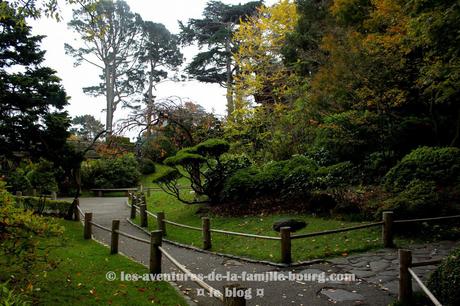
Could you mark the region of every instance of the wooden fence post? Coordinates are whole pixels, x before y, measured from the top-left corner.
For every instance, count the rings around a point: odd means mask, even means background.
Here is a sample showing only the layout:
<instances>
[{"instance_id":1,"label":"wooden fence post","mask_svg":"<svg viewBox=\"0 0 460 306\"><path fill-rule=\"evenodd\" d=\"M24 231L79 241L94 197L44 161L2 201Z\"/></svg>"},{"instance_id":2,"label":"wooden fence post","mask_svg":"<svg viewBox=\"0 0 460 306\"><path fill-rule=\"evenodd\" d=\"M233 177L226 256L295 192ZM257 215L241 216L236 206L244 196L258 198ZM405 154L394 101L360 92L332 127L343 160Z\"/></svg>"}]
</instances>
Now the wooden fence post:
<instances>
[{"instance_id":1,"label":"wooden fence post","mask_svg":"<svg viewBox=\"0 0 460 306\"><path fill-rule=\"evenodd\" d=\"M408 270L412 264L412 255L410 250L399 249L399 293L398 300L402 302L405 305L411 305L412 299L412 278Z\"/></svg>"},{"instance_id":2,"label":"wooden fence post","mask_svg":"<svg viewBox=\"0 0 460 306\"><path fill-rule=\"evenodd\" d=\"M57 194L54 190L52 193L51 191L51 199L53 200L57 200Z\"/></svg>"},{"instance_id":3,"label":"wooden fence post","mask_svg":"<svg viewBox=\"0 0 460 306\"><path fill-rule=\"evenodd\" d=\"M147 209L147 205L144 203L140 205L140 223L141 227L143 227L147 228L148 226Z\"/></svg>"},{"instance_id":4,"label":"wooden fence post","mask_svg":"<svg viewBox=\"0 0 460 306\"><path fill-rule=\"evenodd\" d=\"M15 195L18 197L22 197L23 193L22 195L22 191L16 191Z\"/></svg>"},{"instance_id":5,"label":"wooden fence post","mask_svg":"<svg viewBox=\"0 0 460 306\"><path fill-rule=\"evenodd\" d=\"M78 198L76 199L75 200L75 204L73 214L73 220L76 221L80 221L80 215L78 207L79 207L79 198Z\"/></svg>"},{"instance_id":6,"label":"wooden fence post","mask_svg":"<svg viewBox=\"0 0 460 306\"><path fill-rule=\"evenodd\" d=\"M244 306L246 305L245 292L247 289L237 284L231 284L233 285L228 285L224 286L223 291L223 302L225 306Z\"/></svg>"},{"instance_id":7,"label":"wooden fence post","mask_svg":"<svg viewBox=\"0 0 460 306\"><path fill-rule=\"evenodd\" d=\"M92 213L85 213L84 220L84 239L91 239L92 231L92 227L91 223L92 219Z\"/></svg>"},{"instance_id":8,"label":"wooden fence post","mask_svg":"<svg viewBox=\"0 0 460 306\"><path fill-rule=\"evenodd\" d=\"M161 273L161 269L162 253L159 248L162 244L162 232L159 230L155 231L152 231L151 234L150 253L149 268L150 273L158 274Z\"/></svg>"},{"instance_id":9,"label":"wooden fence post","mask_svg":"<svg viewBox=\"0 0 460 306\"><path fill-rule=\"evenodd\" d=\"M286 264L290 264L292 262L291 249L291 236L290 238L291 228L289 227L281 227L280 229L281 243L281 262Z\"/></svg>"},{"instance_id":10,"label":"wooden fence post","mask_svg":"<svg viewBox=\"0 0 460 306\"><path fill-rule=\"evenodd\" d=\"M203 243L203 248L204 250L208 250L211 249L212 244L211 243L211 238L210 223L210 219L207 217L203 217L202 220L202 225Z\"/></svg>"},{"instance_id":11,"label":"wooden fence post","mask_svg":"<svg viewBox=\"0 0 460 306\"><path fill-rule=\"evenodd\" d=\"M112 220L111 240L111 254L117 254L118 252L119 239L119 235L118 231L120 226L120 221L118 220Z\"/></svg>"},{"instance_id":12,"label":"wooden fence post","mask_svg":"<svg viewBox=\"0 0 460 306\"><path fill-rule=\"evenodd\" d=\"M132 195L131 207L130 218L131 219L135 219L136 217L136 208L138 201L137 202L137 197L136 195Z\"/></svg>"},{"instance_id":13,"label":"wooden fence post","mask_svg":"<svg viewBox=\"0 0 460 306\"><path fill-rule=\"evenodd\" d=\"M150 187L147 187L146 190L147 197L150 197L151 195L151 191Z\"/></svg>"},{"instance_id":14,"label":"wooden fence post","mask_svg":"<svg viewBox=\"0 0 460 306\"><path fill-rule=\"evenodd\" d=\"M163 236L166 236L166 228L165 217L165 213L163 212L158 212L157 215L158 226L158 230L162 231Z\"/></svg>"},{"instance_id":15,"label":"wooden fence post","mask_svg":"<svg viewBox=\"0 0 460 306\"><path fill-rule=\"evenodd\" d=\"M384 211L382 215L383 226L382 229L382 236L383 244L385 248L390 248L394 247L393 236L393 216L394 216L392 211Z\"/></svg>"},{"instance_id":16,"label":"wooden fence post","mask_svg":"<svg viewBox=\"0 0 460 306\"><path fill-rule=\"evenodd\" d=\"M35 197L37 196L37 191L34 187L34 189L32 189L32 196Z\"/></svg>"}]
</instances>

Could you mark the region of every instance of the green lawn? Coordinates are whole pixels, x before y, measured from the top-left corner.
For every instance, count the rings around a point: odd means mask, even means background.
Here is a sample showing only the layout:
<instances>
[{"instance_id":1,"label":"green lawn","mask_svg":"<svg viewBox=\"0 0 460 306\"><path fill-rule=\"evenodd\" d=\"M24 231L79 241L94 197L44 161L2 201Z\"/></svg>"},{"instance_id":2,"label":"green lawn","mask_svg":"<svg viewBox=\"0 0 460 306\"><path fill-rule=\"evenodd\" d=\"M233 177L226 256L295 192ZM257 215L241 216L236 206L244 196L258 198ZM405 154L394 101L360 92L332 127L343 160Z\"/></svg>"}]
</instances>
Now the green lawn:
<instances>
[{"instance_id":1,"label":"green lawn","mask_svg":"<svg viewBox=\"0 0 460 306\"><path fill-rule=\"evenodd\" d=\"M43 269L37 269L33 274L35 284L32 296L34 304L49 305L188 305L167 282L135 282L107 281L105 276L108 271L121 272L145 274L149 272L145 267L120 255L109 255L109 249L93 241L82 240L82 234L83 228L79 222L58 220L59 223L65 227L64 237L43 240L45 249L50 249L49 258L51 263L56 262L58 267L47 272Z\"/></svg>"},{"instance_id":2,"label":"green lawn","mask_svg":"<svg viewBox=\"0 0 460 306\"><path fill-rule=\"evenodd\" d=\"M297 261L341 255L345 255L354 252L363 251L382 247L380 227L372 228L305 239L293 240L292 245L293 260ZM313 232L352 226L363 224L358 222L350 222L316 217L304 214L300 215L277 214L273 215L234 217L211 216L211 227L225 230L271 236L278 236L276 232L272 230L272 224L278 219L291 217L303 219L308 222L308 226L297 233ZM280 241L271 241L225 235L217 233L212 234L213 251L272 261L280 261ZM199 205L186 205L181 203L173 197L163 192L154 191L148 199L148 210L155 213L161 211L165 212L166 219L193 226L201 226L201 219L197 212ZM167 224L167 239L194 246L201 247L202 243L201 232L181 228ZM143 179L144 186L152 186L152 180L155 174ZM149 217L149 229L156 229L157 224L154 218ZM182 190L184 196L188 196L189 190Z\"/></svg>"}]
</instances>

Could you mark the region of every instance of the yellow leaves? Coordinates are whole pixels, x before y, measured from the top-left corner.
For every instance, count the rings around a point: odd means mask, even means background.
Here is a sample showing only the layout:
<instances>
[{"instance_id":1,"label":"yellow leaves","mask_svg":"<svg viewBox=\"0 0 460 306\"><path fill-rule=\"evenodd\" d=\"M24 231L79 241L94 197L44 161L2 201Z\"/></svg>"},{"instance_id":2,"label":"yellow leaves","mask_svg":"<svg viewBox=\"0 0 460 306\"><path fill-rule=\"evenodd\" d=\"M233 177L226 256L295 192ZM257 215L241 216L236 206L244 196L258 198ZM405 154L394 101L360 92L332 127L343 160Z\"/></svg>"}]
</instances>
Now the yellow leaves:
<instances>
[{"instance_id":1,"label":"yellow leaves","mask_svg":"<svg viewBox=\"0 0 460 306\"><path fill-rule=\"evenodd\" d=\"M237 51L234 55L234 59L239 68L240 72L235 78L236 84L237 99L241 101L252 95L259 93L268 87L273 89L272 95L277 96L283 96L286 90L285 82L289 72L283 64L283 59L281 54L281 50L285 43L287 33L293 32L298 20L298 16L295 3L291 1L284 0L271 7L261 7L257 15L242 23L235 34L234 39L239 46Z\"/></svg>"}]
</instances>

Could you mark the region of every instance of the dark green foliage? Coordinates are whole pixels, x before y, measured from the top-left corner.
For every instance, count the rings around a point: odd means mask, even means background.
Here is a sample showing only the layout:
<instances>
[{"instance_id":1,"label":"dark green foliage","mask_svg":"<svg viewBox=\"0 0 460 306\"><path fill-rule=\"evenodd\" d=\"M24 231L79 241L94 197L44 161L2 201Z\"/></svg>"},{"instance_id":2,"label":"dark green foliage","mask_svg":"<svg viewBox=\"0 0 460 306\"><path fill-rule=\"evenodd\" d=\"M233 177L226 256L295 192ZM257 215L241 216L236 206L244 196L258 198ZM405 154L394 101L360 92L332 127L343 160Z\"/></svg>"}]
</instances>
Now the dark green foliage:
<instances>
[{"instance_id":1,"label":"dark green foliage","mask_svg":"<svg viewBox=\"0 0 460 306\"><path fill-rule=\"evenodd\" d=\"M431 217L437 215L442 215L448 208L446 204L442 199L441 195L437 191L435 182L431 181L424 181L415 179L409 183L404 190L384 202L383 205L376 214L377 217L381 215L381 212L389 210L393 211L398 218Z\"/></svg>"},{"instance_id":2,"label":"dark green foliage","mask_svg":"<svg viewBox=\"0 0 460 306\"><path fill-rule=\"evenodd\" d=\"M236 171L233 175L226 180L221 197L223 201L247 201L259 197L277 197L281 196L286 199L290 199L303 196L308 195L312 188L317 169L317 165L309 158L302 156L296 156L289 160L276 162L271 162L261 167L254 166Z\"/></svg>"},{"instance_id":3,"label":"dark green foliage","mask_svg":"<svg viewBox=\"0 0 460 306\"><path fill-rule=\"evenodd\" d=\"M181 34L181 39L184 44L191 44L196 41L200 47L208 45L209 50L198 53L193 59L187 68L188 73L200 81L204 82L224 84L227 79L227 70L226 66L227 58L231 58L231 53L234 49L232 40L234 28L243 20L248 16L256 12L257 7L261 5L261 1L254 1L243 4L232 5L228 5L218 1L209 1L203 12L204 19L190 19L186 25L180 22Z\"/></svg>"},{"instance_id":4,"label":"dark green foliage","mask_svg":"<svg viewBox=\"0 0 460 306\"><path fill-rule=\"evenodd\" d=\"M88 189L95 188L125 188L137 186L140 177L139 166L133 154L126 154L122 156L114 158L101 158L103 159L89 161L82 165L82 183L83 187Z\"/></svg>"},{"instance_id":5,"label":"dark green foliage","mask_svg":"<svg viewBox=\"0 0 460 306\"><path fill-rule=\"evenodd\" d=\"M139 163L140 172L145 175L155 173L156 169L155 167L155 163L150 159L146 158L142 158Z\"/></svg>"},{"instance_id":6,"label":"dark green foliage","mask_svg":"<svg viewBox=\"0 0 460 306\"><path fill-rule=\"evenodd\" d=\"M205 162L206 160L204 157L198 154L190 153L185 150L181 150L175 155L164 160L164 164L171 166L175 166L180 165L184 166L194 164L198 164Z\"/></svg>"},{"instance_id":7,"label":"dark green foliage","mask_svg":"<svg viewBox=\"0 0 460 306\"><path fill-rule=\"evenodd\" d=\"M52 200L43 198L26 196L21 198L15 197L16 203L26 209L42 214L53 214L63 217L67 214L69 209L72 204L71 202L62 200Z\"/></svg>"},{"instance_id":8,"label":"dark green foliage","mask_svg":"<svg viewBox=\"0 0 460 306\"><path fill-rule=\"evenodd\" d=\"M379 148L379 140L376 136L378 127L378 117L374 114L370 112L347 111L347 112L334 114L324 118L324 123L320 125L317 131L317 136L315 142L315 146L327 150L335 162L346 161L361 161L368 154Z\"/></svg>"},{"instance_id":9,"label":"dark green foliage","mask_svg":"<svg viewBox=\"0 0 460 306\"><path fill-rule=\"evenodd\" d=\"M58 150L64 145L68 135L66 130L69 125L69 118L63 109L68 103L66 94L54 70L42 65L45 53L38 48L43 36L32 36L30 28L20 16L1 18L0 26L2 30L0 34L0 101L0 155L14 159L18 158L17 152L26 152L35 158L52 156L54 151ZM3 10L10 4L2 2Z\"/></svg>"},{"instance_id":10,"label":"dark green foliage","mask_svg":"<svg viewBox=\"0 0 460 306\"><path fill-rule=\"evenodd\" d=\"M19 191L25 192L30 190L32 187L27 177L27 173L30 169L30 166L26 163L23 162L15 169L8 174L7 179L7 183L8 189L14 192Z\"/></svg>"},{"instance_id":11,"label":"dark green foliage","mask_svg":"<svg viewBox=\"0 0 460 306\"><path fill-rule=\"evenodd\" d=\"M388 190L396 192L406 189L409 183L416 179L427 181L433 181L439 186L451 186L460 183L460 149L452 147L442 148L422 147L413 151L407 155L394 167L385 175L385 186Z\"/></svg>"},{"instance_id":12,"label":"dark green foliage","mask_svg":"<svg viewBox=\"0 0 460 306\"><path fill-rule=\"evenodd\" d=\"M243 169L237 171L229 178L225 182L224 188L222 192L222 201L238 201L244 199L245 196L255 196L254 192L256 184L255 176L260 172L256 167L251 167Z\"/></svg>"},{"instance_id":13,"label":"dark green foliage","mask_svg":"<svg viewBox=\"0 0 460 306\"><path fill-rule=\"evenodd\" d=\"M351 185L356 182L356 173L355 168L351 162L344 162L325 167L320 167L316 173L315 182L315 186L319 189L339 188Z\"/></svg>"},{"instance_id":14,"label":"dark green foliage","mask_svg":"<svg viewBox=\"0 0 460 306\"><path fill-rule=\"evenodd\" d=\"M460 249L456 249L448 255L430 277L427 284L429 289L442 304L446 306L456 306L460 304L460 290L458 290L460 285Z\"/></svg>"},{"instance_id":15,"label":"dark green foliage","mask_svg":"<svg viewBox=\"0 0 460 306\"><path fill-rule=\"evenodd\" d=\"M31 169L26 176L32 187L36 189L40 193L44 194L48 194L52 192L57 192L58 190L57 183L55 178L56 172L55 174L55 169L54 164L46 160L42 159L36 164L32 164Z\"/></svg>"},{"instance_id":16,"label":"dark green foliage","mask_svg":"<svg viewBox=\"0 0 460 306\"><path fill-rule=\"evenodd\" d=\"M24 161L13 171L8 174L7 179L9 190L16 192L17 191L22 191L23 193L30 192L32 188L37 190L39 193L48 194L54 191L58 191L58 188L56 180L56 168L53 163L44 159L40 159L38 163L34 163L29 161Z\"/></svg>"},{"instance_id":17,"label":"dark green foliage","mask_svg":"<svg viewBox=\"0 0 460 306\"><path fill-rule=\"evenodd\" d=\"M220 156L228 151L230 147L229 143L223 140L217 139L209 139L203 142L202 142L194 147L194 151L199 154L203 156L210 156L214 158L216 158Z\"/></svg>"},{"instance_id":18,"label":"dark green foliage","mask_svg":"<svg viewBox=\"0 0 460 306\"><path fill-rule=\"evenodd\" d=\"M29 272L38 264L46 259L43 253L39 253L38 249L40 242L39 238L46 237L56 236L62 233L62 229L51 218L44 218L36 214L32 211L21 208L16 205L12 196L6 192L4 182L0 181L0 265L15 268L14 281L21 286L25 286L33 281Z\"/></svg>"}]
</instances>

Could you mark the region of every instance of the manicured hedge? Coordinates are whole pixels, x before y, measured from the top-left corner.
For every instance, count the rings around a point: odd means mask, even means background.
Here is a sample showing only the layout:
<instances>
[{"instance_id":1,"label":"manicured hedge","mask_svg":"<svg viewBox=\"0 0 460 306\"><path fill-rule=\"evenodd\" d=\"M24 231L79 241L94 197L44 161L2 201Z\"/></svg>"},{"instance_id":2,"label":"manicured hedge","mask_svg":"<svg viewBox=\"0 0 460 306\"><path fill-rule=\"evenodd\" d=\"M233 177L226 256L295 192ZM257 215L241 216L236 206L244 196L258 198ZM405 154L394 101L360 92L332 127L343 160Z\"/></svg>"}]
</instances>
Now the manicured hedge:
<instances>
[{"instance_id":1,"label":"manicured hedge","mask_svg":"<svg viewBox=\"0 0 460 306\"><path fill-rule=\"evenodd\" d=\"M70 208L72 202L60 200L53 200L45 198L43 203L43 197L41 202L39 197L29 197L31 196L20 197L14 196L15 200L17 204L18 204L26 209L31 210L38 213L53 214L60 216L65 216Z\"/></svg>"},{"instance_id":2,"label":"manicured hedge","mask_svg":"<svg viewBox=\"0 0 460 306\"><path fill-rule=\"evenodd\" d=\"M421 147L408 154L394 167L385 175L385 186L389 191L398 192L404 190L415 179L426 181L433 181L439 186L446 186L460 184L460 149L453 147L438 148L434 147Z\"/></svg>"}]
</instances>

